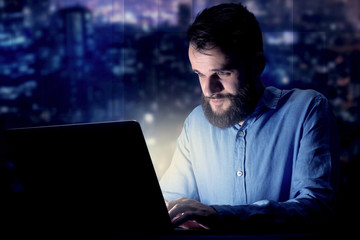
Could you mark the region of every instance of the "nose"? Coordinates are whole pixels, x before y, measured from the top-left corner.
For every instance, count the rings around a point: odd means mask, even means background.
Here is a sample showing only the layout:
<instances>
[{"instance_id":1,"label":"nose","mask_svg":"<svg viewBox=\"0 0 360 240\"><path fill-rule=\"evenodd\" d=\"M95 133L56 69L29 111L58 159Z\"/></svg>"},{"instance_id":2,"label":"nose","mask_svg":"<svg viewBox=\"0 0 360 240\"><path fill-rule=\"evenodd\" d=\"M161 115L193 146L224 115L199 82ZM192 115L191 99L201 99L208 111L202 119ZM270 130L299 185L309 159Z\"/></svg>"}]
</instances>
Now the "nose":
<instances>
[{"instance_id":1,"label":"nose","mask_svg":"<svg viewBox=\"0 0 360 240\"><path fill-rule=\"evenodd\" d=\"M210 97L216 94L217 93L221 92L224 88L219 78L216 74L215 74L208 77L206 77L201 81L202 89L204 96L209 97Z\"/></svg>"}]
</instances>

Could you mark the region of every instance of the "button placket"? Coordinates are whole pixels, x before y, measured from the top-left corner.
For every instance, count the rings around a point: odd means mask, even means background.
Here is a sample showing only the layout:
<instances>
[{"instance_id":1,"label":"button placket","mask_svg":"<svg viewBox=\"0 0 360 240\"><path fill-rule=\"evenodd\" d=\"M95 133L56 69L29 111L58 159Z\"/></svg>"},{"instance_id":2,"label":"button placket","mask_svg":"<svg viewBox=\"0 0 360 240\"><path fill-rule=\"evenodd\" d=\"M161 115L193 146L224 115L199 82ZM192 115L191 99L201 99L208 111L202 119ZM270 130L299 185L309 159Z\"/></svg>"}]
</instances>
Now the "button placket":
<instances>
[{"instance_id":1,"label":"button placket","mask_svg":"<svg viewBox=\"0 0 360 240\"><path fill-rule=\"evenodd\" d=\"M238 134L239 137L244 137L245 135L244 131L240 130Z\"/></svg>"},{"instance_id":2,"label":"button placket","mask_svg":"<svg viewBox=\"0 0 360 240\"><path fill-rule=\"evenodd\" d=\"M237 143L236 145L237 159L234 170L235 170L234 173L236 180L238 188L237 187L238 190L236 194L238 199L242 202L247 202L247 199L245 185L245 155L246 150L245 148L246 144L245 142L246 130L242 128L240 131L240 129L238 130L236 139Z\"/></svg>"},{"instance_id":3,"label":"button placket","mask_svg":"<svg viewBox=\"0 0 360 240\"><path fill-rule=\"evenodd\" d=\"M240 140L243 144L244 142L244 140L245 132L242 130L241 129L238 133L239 138L240 136ZM238 177L239 177L243 176L243 172L241 169L237 171L236 174ZM243 164L244 158L242 158L241 167L242 168L243 168Z\"/></svg>"}]
</instances>

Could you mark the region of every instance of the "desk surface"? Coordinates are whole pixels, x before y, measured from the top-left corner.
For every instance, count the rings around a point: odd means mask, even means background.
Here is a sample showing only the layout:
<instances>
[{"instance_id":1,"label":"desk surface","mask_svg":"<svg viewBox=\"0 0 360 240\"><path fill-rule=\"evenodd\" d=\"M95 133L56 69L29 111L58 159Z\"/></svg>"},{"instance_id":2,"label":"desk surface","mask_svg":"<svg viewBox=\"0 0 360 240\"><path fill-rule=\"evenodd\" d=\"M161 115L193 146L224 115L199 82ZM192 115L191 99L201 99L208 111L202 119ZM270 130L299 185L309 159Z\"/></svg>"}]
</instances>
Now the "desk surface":
<instances>
[{"instance_id":1,"label":"desk surface","mask_svg":"<svg viewBox=\"0 0 360 240\"><path fill-rule=\"evenodd\" d=\"M109 238L113 239L146 240L201 240L205 239L218 240L225 240L230 239L234 240L241 239L265 239L269 240L282 239L354 239L360 239L360 229L352 228L336 229L329 227L328 231L310 232L300 232L270 233L258 233L254 232L250 233L222 234L217 234L192 231L177 231L171 234L159 234L145 235L136 233L123 235L121 234L113 235L109 235L105 233L90 234L87 231L75 233L60 231L46 231L50 229L43 229L44 231L37 232L23 231L15 226L13 224L11 228L3 229L0 230L0 238L6 237L11 238L29 238L36 237L41 239L44 238L49 238L68 237L81 239L90 237L92 239L105 239Z\"/></svg>"},{"instance_id":2,"label":"desk surface","mask_svg":"<svg viewBox=\"0 0 360 240\"><path fill-rule=\"evenodd\" d=\"M129 239L160 240L182 240L219 239L272 239L332 239L336 238L343 239L360 239L360 223L357 218L351 217L353 218L338 218L337 222L331 224L321 228L286 228L279 228L277 229L269 228L265 230L260 226L250 229L244 229L244 232L226 234L200 231L188 231L184 230L180 231L175 231L169 234L138 235L141 231L141 225L139 228L139 232L128 235L116 234L113 239ZM48 238L56 238L60 236L64 236L66 232L60 229L53 231L47 228L39 228L35 232L33 228L24 230L21 226L21 222L23 219L20 211L11 211L5 214L3 210L0 219L0 240L4 237L15 238L19 237L28 238L33 235ZM77 233L75 237L93 236L90 232L85 229L85 231ZM103 239L108 234L104 233L98 233L97 235L99 239ZM25 228L30 226L25 224ZM70 237L67 233L66 238ZM16 206L22 206L20 204Z\"/></svg>"},{"instance_id":3,"label":"desk surface","mask_svg":"<svg viewBox=\"0 0 360 240\"><path fill-rule=\"evenodd\" d=\"M344 232L338 231L340 232L316 233L302 233L270 234L224 234L226 235L217 234L213 235L209 234L185 234L163 235L141 236L122 236L114 237L119 239L144 240L201 240L205 239L218 240L225 240L232 239L230 240L255 239L253 240L262 239L270 240L281 239L316 239L332 239L336 238L343 239L360 239L360 232Z\"/></svg>"}]
</instances>

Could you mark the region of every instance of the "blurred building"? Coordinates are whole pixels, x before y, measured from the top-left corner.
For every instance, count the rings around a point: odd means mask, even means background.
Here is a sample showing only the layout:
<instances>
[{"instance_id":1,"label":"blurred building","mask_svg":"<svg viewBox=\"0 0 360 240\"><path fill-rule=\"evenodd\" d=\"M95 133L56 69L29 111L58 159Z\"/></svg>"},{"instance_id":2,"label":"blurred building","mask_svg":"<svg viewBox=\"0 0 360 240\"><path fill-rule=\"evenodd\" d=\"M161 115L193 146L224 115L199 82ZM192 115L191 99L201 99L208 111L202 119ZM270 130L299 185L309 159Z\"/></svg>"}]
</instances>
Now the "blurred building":
<instances>
[{"instance_id":1,"label":"blurred building","mask_svg":"<svg viewBox=\"0 0 360 240\"><path fill-rule=\"evenodd\" d=\"M94 38L94 32L92 22L92 16L90 10L84 7L79 5L77 6L61 9L54 16L55 20L54 21L55 23L52 27L56 29L56 38L58 42L58 45L66 60L70 64L74 65L80 68L76 69L80 71L85 71L84 67L84 60L90 57L90 56L95 49Z\"/></svg>"},{"instance_id":2,"label":"blurred building","mask_svg":"<svg viewBox=\"0 0 360 240\"><path fill-rule=\"evenodd\" d=\"M38 84L35 80L36 56L31 47L35 38L31 31L31 26L28 26L26 21L25 2L23 1L2 0L0 3L0 117L7 115L13 118L20 119L25 117L23 112L31 111L34 92Z\"/></svg>"}]
</instances>

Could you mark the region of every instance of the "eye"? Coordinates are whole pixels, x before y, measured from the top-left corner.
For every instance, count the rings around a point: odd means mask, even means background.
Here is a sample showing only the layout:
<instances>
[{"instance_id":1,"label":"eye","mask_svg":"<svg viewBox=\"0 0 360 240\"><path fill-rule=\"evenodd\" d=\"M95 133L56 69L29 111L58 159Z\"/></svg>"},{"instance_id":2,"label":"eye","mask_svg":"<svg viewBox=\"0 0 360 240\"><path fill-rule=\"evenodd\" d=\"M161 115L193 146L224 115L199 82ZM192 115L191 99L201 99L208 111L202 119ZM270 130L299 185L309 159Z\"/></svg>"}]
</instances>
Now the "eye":
<instances>
[{"instance_id":1,"label":"eye","mask_svg":"<svg viewBox=\"0 0 360 240\"><path fill-rule=\"evenodd\" d=\"M231 72L227 71L217 71L216 74L220 77L226 77L231 75Z\"/></svg>"},{"instance_id":2,"label":"eye","mask_svg":"<svg viewBox=\"0 0 360 240\"><path fill-rule=\"evenodd\" d=\"M206 76L205 75L199 72L195 71L195 74L197 74L199 78Z\"/></svg>"}]
</instances>

